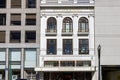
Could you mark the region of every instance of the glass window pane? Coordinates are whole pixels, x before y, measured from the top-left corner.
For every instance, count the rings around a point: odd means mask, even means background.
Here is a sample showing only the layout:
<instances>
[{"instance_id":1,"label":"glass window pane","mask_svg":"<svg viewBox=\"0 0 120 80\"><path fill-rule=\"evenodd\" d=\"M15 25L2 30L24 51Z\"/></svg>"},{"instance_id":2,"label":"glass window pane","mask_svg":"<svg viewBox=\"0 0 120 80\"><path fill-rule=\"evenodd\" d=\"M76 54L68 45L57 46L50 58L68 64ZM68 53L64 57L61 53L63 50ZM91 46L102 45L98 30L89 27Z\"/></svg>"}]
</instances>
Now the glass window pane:
<instances>
[{"instance_id":1,"label":"glass window pane","mask_svg":"<svg viewBox=\"0 0 120 80\"><path fill-rule=\"evenodd\" d=\"M85 31L85 23L81 23L81 27L82 31Z\"/></svg>"},{"instance_id":2,"label":"glass window pane","mask_svg":"<svg viewBox=\"0 0 120 80\"><path fill-rule=\"evenodd\" d=\"M5 57L6 51L5 49L0 49L0 61L5 61Z\"/></svg>"},{"instance_id":3,"label":"glass window pane","mask_svg":"<svg viewBox=\"0 0 120 80\"><path fill-rule=\"evenodd\" d=\"M34 49L26 49L25 52L25 61L36 61L36 50Z\"/></svg>"},{"instance_id":4,"label":"glass window pane","mask_svg":"<svg viewBox=\"0 0 120 80\"><path fill-rule=\"evenodd\" d=\"M0 8L6 8L6 0L0 0Z\"/></svg>"},{"instance_id":5,"label":"glass window pane","mask_svg":"<svg viewBox=\"0 0 120 80\"><path fill-rule=\"evenodd\" d=\"M89 3L89 0L77 0L77 3Z\"/></svg>"},{"instance_id":6,"label":"glass window pane","mask_svg":"<svg viewBox=\"0 0 120 80\"><path fill-rule=\"evenodd\" d=\"M89 28L88 23L88 19L84 17L83 17L79 19L79 29L78 27L79 31L84 32L88 32Z\"/></svg>"},{"instance_id":7,"label":"glass window pane","mask_svg":"<svg viewBox=\"0 0 120 80\"><path fill-rule=\"evenodd\" d=\"M6 25L6 14L0 14L0 25Z\"/></svg>"},{"instance_id":8,"label":"glass window pane","mask_svg":"<svg viewBox=\"0 0 120 80\"><path fill-rule=\"evenodd\" d=\"M88 54L89 48L89 46L88 39L80 39L79 42L79 54Z\"/></svg>"},{"instance_id":9,"label":"glass window pane","mask_svg":"<svg viewBox=\"0 0 120 80\"><path fill-rule=\"evenodd\" d=\"M36 49L25 49L25 67L29 68L33 67L32 68L36 66Z\"/></svg>"},{"instance_id":10,"label":"glass window pane","mask_svg":"<svg viewBox=\"0 0 120 80\"><path fill-rule=\"evenodd\" d=\"M46 0L46 3L57 3L59 1L57 0Z\"/></svg>"},{"instance_id":11,"label":"glass window pane","mask_svg":"<svg viewBox=\"0 0 120 80\"><path fill-rule=\"evenodd\" d=\"M26 14L26 20L25 24L28 25L36 25L36 14Z\"/></svg>"},{"instance_id":12,"label":"glass window pane","mask_svg":"<svg viewBox=\"0 0 120 80\"><path fill-rule=\"evenodd\" d=\"M75 66L75 62L73 61L61 61L60 64L60 66L67 67Z\"/></svg>"},{"instance_id":13,"label":"glass window pane","mask_svg":"<svg viewBox=\"0 0 120 80\"><path fill-rule=\"evenodd\" d=\"M63 42L63 54L73 54L72 51L73 51L72 48L73 44L72 46L72 40L70 39L64 39Z\"/></svg>"},{"instance_id":14,"label":"glass window pane","mask_svg":"<svg viewBox=\"0 0 120 80\"><path fill-rule=\"evenodd\" d=\"M21 25L21 14L11 14L11 25Z\"/></svg>"},{"instance_id":15,"label":"glass window pane","mask_svg":"<svg viewBox=\"0 0 120 80\"><path fill-rule=\"evenodd\" d=\"M71 32L72 30L72 19L68 17L66 17L65 19L64 17L63 24L63 31L66 32Z\"/></svg>"},{"instance_id":16,"label":"glass window pane","mask_svg":"<svg viewBox=\"0 0 120 80\"><path fill-rule=\"evenodd\" d=\"M35 43L36 41L36 31L26 31L25 34L25 42L28 43Z\"/></svg>"},{"instance_id":17,"label":"glass window pane","mask_svg":"<svg viewBox=\"0 0 120 80\"><path fill-rule=\"evenodd\" d=\"M56 40L54 39L48 39L47 42L47 54L56 54Z\"/></svg>"},{"instance_id":18,"label":"glass window pane","mask_svg":"<svg viewBox=\"0 0 120 80\"><path fill-rule=\"evenodd\" d=\"M61 0L62 3L73 3L75 1L73 0Z\"/></svg>"},{"instance_id":19,"label":"glass window pane","mask_svg":"<svg viewBox=\"0 0 120 80\"><path fill-rule=\"evenodd\" d=\"M11 58L9 59L12 61L21 61L21 50L19 49L10 49Z\"/></svg>"},{"instance_id":20,"label":"glass window pane","mask_svg":"<svg viewBox=\"0 0 120 80\"><path fill-rule=\"evenodd\" d=\"M21 8L21 0L11 0L11 8Z\"/></svg>"},{"instance_id":21,"label":"glass window pane","mask_svg":"<svg viewBox=\"0 0 120 80\"><path fill-rule=\"evenodd\" d=\"M50 17L47 21L47 29L50 30L55 30L56 28L56 19L54 17Z\"/></svg>"},{"instance_id":22,"label":"glass window pane","mask_svg":"<svg viewBox=\"0 0 120 80\"><path fill-rule=\"evenodd\" d=\"M45 67L57 67L59 65L58 61L45 61L44 64Z\"/></svg>"},{"instance_id":23,"label":"glass window pane","mask_svg":"<svg viewBox=\"0 0 120 80\"><path fill-rule=\"evenodd\" d=\"M21 41L21 32L19 31L10 31L10 42L13 43L20 43Z\"/></svg>"},{"instance_id":24,"label":"glass window pane","mask_svg":"<svg viewBox=\"0 0 120 80\"><path fill-rule=\"evenodd\" d=\"M76 66L84 67L88 67L91 66L91 61L77 61Z\"/></svg>"},{"instance_id":25,"label":"glass window pane","mask_svg":"<svg viewBox=\"0 0 120 80\"><path fill-rule=\"evenodd\" d=\"M0 31L0 43L5 43L6 32L4 31Z\"/></svg>"},{"instance_id":26,"label":"glass window pane","mask_svg":"<svg viewBox=\"0 0 120 80\"><path fill-rule=\"evenodd\" d=\"M26 8L36 8L36 0L26 0Z\"/></svg>"}]
</instances>

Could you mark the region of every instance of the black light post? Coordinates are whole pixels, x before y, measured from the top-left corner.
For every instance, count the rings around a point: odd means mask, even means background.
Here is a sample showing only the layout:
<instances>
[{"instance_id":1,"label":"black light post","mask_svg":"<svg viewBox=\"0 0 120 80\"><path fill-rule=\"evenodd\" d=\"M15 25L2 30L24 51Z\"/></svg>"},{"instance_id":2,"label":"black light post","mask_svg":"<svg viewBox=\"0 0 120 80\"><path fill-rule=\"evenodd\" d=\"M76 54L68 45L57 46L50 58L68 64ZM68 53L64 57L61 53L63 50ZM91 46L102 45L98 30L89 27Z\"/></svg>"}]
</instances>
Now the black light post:
<instances>
[{"instance_id":1,"label":"black light post","mask_svg":"<svg viewBox=\"0 0 120 80\"><path fill-rule=\"evenodd\" d=\"M99 44L97 49L98 51L98 80L101 80L101 76L100 65L100 61L101 49L101 45Z\"/></svg>"}]
</instances>

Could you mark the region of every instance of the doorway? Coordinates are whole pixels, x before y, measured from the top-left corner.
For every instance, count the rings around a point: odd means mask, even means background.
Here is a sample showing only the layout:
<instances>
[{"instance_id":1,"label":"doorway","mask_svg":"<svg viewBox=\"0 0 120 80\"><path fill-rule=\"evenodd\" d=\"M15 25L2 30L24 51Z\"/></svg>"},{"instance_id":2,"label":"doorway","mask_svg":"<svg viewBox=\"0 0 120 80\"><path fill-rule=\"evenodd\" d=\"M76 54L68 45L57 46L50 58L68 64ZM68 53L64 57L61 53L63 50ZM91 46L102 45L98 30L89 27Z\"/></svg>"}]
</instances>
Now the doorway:
<instances>
[{"instance_id":1,"label":"doorway","mask_svg":"<svg viewBox=\"0 0 120 80\"><path fill-rule=\"evenodd\" d=\"M91 72L44 72L44 80L92 80L92 76Z\"/></svg>"},{"instance_id":2,"label":"doorway","mask_svg":"<svg viewBox=\"0 0 120 80\"><path fill-rule=\"evenodd\" d=\"M72 80L73 74L71 73L63 73L63 80Z\"/></svg>"}]
</instances>

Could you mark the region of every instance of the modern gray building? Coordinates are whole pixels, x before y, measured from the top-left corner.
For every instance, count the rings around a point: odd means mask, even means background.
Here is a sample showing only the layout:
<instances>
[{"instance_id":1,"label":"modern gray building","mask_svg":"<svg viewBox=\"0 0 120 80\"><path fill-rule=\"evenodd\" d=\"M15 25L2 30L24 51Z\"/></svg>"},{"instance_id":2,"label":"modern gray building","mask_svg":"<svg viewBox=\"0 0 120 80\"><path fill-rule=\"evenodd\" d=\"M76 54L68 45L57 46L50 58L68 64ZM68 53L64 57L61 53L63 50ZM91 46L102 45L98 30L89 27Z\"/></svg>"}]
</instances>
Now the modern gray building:
<instances>
[{"instance_id":1,"label":"modern gray building","mask_svg":"<svg viewBox=\"0 0 120 80\"><path fill-rule=\"evenodd\" d=\"M101 62L102 72L102 76L103 80L120 80L120 41L119 43L120 39L120 1L118 0L95 0L95 49L97 50L98 45L100 44L101 46ZM97 51L96 52L97 54Z\"/></svg>"},{"instance_id":2,"label":"modern gray building","mask_svg":"<svg viewBox=\"0 0 120 80\"><path fill-rule=\"evenodd\" d=\"M40 0L0 0L0 80L14 80L22 78L22 79L24 78L30 80L35 80L36 78L36 73L34 70L34 69L37 65L37 56L39 55L40 47L39 49L40 35L39 37L40 31L39 15L40 13Z\"/></svg>"}]
</instances>

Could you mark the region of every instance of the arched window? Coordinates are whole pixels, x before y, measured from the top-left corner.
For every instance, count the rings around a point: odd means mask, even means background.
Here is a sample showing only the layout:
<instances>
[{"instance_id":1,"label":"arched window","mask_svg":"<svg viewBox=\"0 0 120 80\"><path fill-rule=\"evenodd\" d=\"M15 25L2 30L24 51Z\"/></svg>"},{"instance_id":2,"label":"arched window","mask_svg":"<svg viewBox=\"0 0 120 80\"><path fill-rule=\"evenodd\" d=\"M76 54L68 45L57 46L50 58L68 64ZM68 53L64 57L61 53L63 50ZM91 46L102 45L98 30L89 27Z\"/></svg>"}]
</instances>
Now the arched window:
<instances>
[{"instance_id":1,"label":"arched window","mask_svg":"<svg viewBox=\"0 0 120 80\"><path fill-rule=\"evenodd\" d=\"M73 27L72 29L73 22L71 18L67 17L63 19L63 32L72 32L72 31Z\"/></svg>"},{"instance_id":2,"label":"arched window","mask_svg":"<svg viewBox=\"0 0 120 80\"><path fill-rule=\"evenodd\" d=\"M47 24L47 30L50 31L55 31L57 27L56 25L57 23L56 19L54 17L50 17L49 19L48 17Z\"/></svg>"},{"instance_id":3,"label":"arched window","mask_svg":"<svg viewBox=\"0 0 120 80\"><path fill-rule=\"evenodd\" d=\"M88 32L89 31L88 20L87 18L83 17L79 19L78 30L80 32Z\"/></svg>"}]
</instances>

